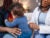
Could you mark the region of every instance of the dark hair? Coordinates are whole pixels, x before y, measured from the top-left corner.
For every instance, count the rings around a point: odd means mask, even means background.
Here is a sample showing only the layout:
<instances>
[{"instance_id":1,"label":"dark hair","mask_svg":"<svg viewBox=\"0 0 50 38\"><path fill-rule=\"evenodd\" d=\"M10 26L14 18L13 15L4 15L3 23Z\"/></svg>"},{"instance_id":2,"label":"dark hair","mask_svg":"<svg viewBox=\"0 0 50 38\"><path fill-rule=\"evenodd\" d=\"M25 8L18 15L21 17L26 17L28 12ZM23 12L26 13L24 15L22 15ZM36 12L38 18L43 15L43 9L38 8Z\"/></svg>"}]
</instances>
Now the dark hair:
<instances>
[{"instance_id":1,"label":"dark hair","mask_svg":"<svg viewBox=\"0 0 50 38\"><path fill-rule=\"evenodd\" d=\"M12 9L13 11L14 13L12 14L19 16L23 16L24 14L23 15L24 9L22 4L17 2L16 4L12 4L9 8L9 12L11 12ZM14 10L13 9L15 7L17 7L19 10L21 7L22 11L18 10L20 11Z\"/></svg>"},{"instance_id":2,"label":"dark hair","mask_svg":"<svg viewBox=\"0 0 50 38\"><path fill-rule=\"evenodd\" d=\"M20 16L24 16L24 15L23 11L18 11L14 10L13 12L15 13L12 14L22 17Z\"/></svg>"},{"instance_id":3,"label":"dark hair","mask_svg":"<svg viewBox=\"0 0 50 38\"><path fill-rule=\"evenodd\" d=\"M42 1L44 0L41 0L40 3L39 9L42 9ZM49 9L50 8L49 4L47 8Z\"/></svg>"},{"instance_id":4,"label":"dark hair","mask_svg":"<svg viewBox=\"0 0 50 38\"><path fill-rule=\"evenodd\" d=\"M21 3L17 2L16 4L11 4L9 8L7 9L10 11L15 7L22 8L23 12L24 10L23 5Z\"/></svg>"},{"instance_id":5,"label":"dark hair","mask_svg":"<svg viewBox=\"0 0 50 38\"><path fill-rule=\"evenodd\" d=\"M40 5L39 7L41 10L42 6L42 0L40 1Z\"/></svg>"},{"instance_id":6,"label":"dark hair","mask_svg":"<svg viewBox=\"0 0 50 38\"><path fill-rule=\"evenodd\" d=\"M3 2L3 6L5 10L8 10L9 6L12 4L12 0L4 0Z\"/></svg>"}]
</instances>

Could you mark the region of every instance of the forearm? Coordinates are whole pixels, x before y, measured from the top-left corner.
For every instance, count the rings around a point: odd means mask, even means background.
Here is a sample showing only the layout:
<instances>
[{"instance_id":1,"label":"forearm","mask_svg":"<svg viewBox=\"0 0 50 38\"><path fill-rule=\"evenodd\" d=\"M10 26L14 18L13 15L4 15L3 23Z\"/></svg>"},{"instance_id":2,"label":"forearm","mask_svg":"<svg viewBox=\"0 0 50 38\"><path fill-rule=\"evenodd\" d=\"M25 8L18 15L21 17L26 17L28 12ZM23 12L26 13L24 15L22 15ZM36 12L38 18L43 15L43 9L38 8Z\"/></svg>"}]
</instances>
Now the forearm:
<instances>
[{"instance_id":1,"label":"forearm","mask_svg":"<svg viewBox=\"0 0 50 38\"><path fill-rule=\"evenodd\" d=\"M50 26L48 25L40 25L39 28L39 33L45 33L45 34L49 33L50 35Z\"/></svg>"},{"instance_id":2,"label":"forearm","mask_svg":"<svg viewBox=\"0 0 50 38\"><path fill-rule=\"evenodd\" d=\"M9 28L7 27L0 27L0 32L7 32Z\"/></svg>"},{"instance_id":3,"label":"forearm","mask_svg":"<svg viewBox=\"0 0 50 38\"><path fill-rule=\"evenodd\" d=\"M34 23L29 23L31 29L33 30L33 26L32 28L33 24Z\"/></svg>"},{"instance_id":4,"label":"forearm","mask_svg":"<svg viewBox=\"0 0 50 38\"><path fill-rule=\"evenodd\" d=\"M34 30L35 29L39 30L39 26L38 25L34 23L30 23L30 28L32 28Z\"/></svg>"}]
</instances>

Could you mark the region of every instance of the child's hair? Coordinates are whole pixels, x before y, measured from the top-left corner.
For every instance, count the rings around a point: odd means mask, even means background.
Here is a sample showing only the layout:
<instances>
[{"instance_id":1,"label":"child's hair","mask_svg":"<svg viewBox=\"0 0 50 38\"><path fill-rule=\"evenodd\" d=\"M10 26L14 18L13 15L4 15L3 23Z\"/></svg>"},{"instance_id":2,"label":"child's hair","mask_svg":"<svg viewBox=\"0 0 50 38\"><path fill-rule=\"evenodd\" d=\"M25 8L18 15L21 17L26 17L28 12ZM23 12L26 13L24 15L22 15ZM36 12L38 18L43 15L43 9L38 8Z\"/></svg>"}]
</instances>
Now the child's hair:
<instances>
[{"instance_id":1,"label":"child's hair","mask_svg":"<svg viewBox=\"0 0 50 38\"><path fill-rule=\"evenodd\" d=\"M14 10L13 12L15 13L12 14L19 16L24 16L24 13L22 11L18 11Z\"/></svg>"},{"instance_id":2,"label":"child's hair","mask_svg":"<svg viewBox=\"0 0 50 38\"><path fill-rule=\"evenodd\" d=\"M12 9L14 13L13 12L14 15L23 16L24 15L23 11L24 13L24 9L22 4L17 2L16 4L12 4L9 8L9 12L11 12ZM18 9L22 9L20 10L13 10L14 8L15 7ZM21 10L22 10L22 11L21 12Z\"/></svg>"},{"instance_id":3,"label":"child's hair","mask_svg":"<svg viewBox=\"0 0 50 38\"><path fill-rule=\"evenodd\" d=\"M9 8L9 12L10 11L15 7L22 8L24 11L23 5L21 3L17 2L16 4L11 4Z\"/></svg>"}]
</instances>

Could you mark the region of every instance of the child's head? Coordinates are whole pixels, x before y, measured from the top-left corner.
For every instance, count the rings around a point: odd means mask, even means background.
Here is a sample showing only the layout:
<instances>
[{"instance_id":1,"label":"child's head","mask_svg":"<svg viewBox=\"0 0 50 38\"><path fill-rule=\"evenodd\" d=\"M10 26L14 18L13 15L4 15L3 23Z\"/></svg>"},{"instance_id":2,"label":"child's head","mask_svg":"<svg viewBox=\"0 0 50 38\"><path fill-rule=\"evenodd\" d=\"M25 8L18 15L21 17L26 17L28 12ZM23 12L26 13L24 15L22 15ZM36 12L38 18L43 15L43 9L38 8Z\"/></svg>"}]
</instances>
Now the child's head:
<instances>
[{"instance_id":1,"label":"child's head","mask_svg":"<svg viewBox=\"0 0 50 38\"><path fill-rule=\"evenodd\" d=\"M15 3L17 4L12 4L10 7L10 11L13 15L22 16L24 15L24 9L21 3Z\"/></svg>"}]
</instances>

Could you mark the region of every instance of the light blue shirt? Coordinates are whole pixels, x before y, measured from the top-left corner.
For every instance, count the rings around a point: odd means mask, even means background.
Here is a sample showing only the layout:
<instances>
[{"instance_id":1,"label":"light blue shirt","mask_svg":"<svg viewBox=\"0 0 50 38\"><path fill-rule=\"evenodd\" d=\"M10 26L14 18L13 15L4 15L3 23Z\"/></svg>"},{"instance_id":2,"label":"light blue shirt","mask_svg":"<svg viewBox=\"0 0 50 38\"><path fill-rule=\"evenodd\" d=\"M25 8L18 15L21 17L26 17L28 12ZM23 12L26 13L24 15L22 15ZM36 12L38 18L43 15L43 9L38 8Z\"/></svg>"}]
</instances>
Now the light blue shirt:
<instances>
[{"instance_id":1,"label":"light blue shirt","mask_svg":"<svg viewBox=\"0 0 50 38\"><path fill-rule=\"evenodd\" d=\"M38 23L39 24L45 24L45 20L47 15L47 13L40 12L42 13L39 14Z\"/></svg>"},{"instance_id":2,"label":"light blue shirt","mask_svg":"<svg viewBox=\"0 0 50 38\"><path fill-rule=\"evenodd\" d=\"M41 24L45 24L45 21L47 13L40 12L42 13L39 14L38 21L39 26ZM35 34L38 34L40 32L36 31Z\"/></svg>"}]
</instances>

